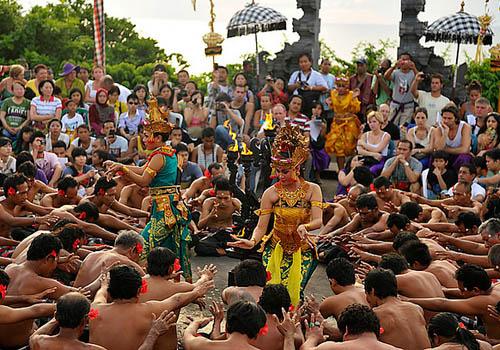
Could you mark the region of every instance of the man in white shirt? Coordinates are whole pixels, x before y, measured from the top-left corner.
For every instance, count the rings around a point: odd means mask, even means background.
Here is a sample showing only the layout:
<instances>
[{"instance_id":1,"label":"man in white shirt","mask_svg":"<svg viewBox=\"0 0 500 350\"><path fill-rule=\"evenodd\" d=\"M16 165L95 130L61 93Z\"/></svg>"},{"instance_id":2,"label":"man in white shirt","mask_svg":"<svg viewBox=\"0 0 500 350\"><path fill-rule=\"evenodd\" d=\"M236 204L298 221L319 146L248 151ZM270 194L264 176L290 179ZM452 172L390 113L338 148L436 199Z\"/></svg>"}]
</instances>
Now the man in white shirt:
<instances>
[{"instance_id":1,"label":"man in white shirt","mask_svg":"<svg viewBox=\"0 0 500 350\"><path fill-rule=\"evenodd\" d=\"M113 85L117 86L119 88L120 92L118 100L125 103L127 102L127 97L131 94L131 90L120 84L114 82L113 78L109 75L105 75L103 79L103 88L109 91Z\"/></svg>"},{"instance_id":2,"label":"man in white shirt","mask_svg":"<svg viewBox=\"0 0 500 350\"><path fill-rule=\"evenodd\" d=\"M128 149L128 140L125 138L116 134L116 129L115 125L113 121L106 121L103 125L103 132L105 136L108 145L109 153L115 156L119 160L124 157Z\"/></svg>"},{"instance_id":3,"label":"man in white shirt","mask_svg":"<svg viewBox=\"0 0 500 350\"><path fill-rule=\"evenodd\" d=\"M443 83L443 76L437 72L431 76L431 91L427 92L422 90L418 90L418 84L425 79L425 75L423 72L419 72L411 85L411 91L418 105L427 109L428 115L428 125L431 126L435 125L438 121L438 115L440 112L450 101L449 99L441 94Z\"/></svg>"},{"instance_id":4,"label":"man in white shirt","mask_svg":"<svg viewBox=\"0 0 500 350\"><path fill-rule=\"evenodd\" d=\"M464 164L459 168L458 177L458 182L466 182L471 184L471 199L479 202L483 202L486 196L486 192L484 188L475 181L474 182L477 171L475 165L471 164ZM456 186L452 186L448 191L448 195L453 196L453 191Z\"/></svg>"}]
</instances>

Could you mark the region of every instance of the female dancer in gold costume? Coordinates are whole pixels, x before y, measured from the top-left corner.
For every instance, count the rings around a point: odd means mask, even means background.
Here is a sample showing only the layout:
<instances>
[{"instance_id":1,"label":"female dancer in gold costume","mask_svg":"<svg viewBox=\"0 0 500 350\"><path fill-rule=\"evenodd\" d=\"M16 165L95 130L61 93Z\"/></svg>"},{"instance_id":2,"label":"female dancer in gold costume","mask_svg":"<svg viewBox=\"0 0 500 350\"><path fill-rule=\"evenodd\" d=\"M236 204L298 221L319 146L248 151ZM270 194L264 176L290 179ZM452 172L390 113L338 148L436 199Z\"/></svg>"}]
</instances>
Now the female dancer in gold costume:
<instances>
[{"instance_id":1,"label":"female dancer in gold costume","mask_svg":"<svg viewBox=\"0 0 500 350\"><path fill-rule=\"evenodd\" d=\"M234 241L227 245L246 249L251 249L261 243L262 258L265 266L271 277L268 283L274 284L281 283L287 287L293 305L298 305L304 289L317 265L316 247L312 236L309 232L320 228L322 224L322 192L318 185L304 180L300 175L300 166L308 157L308 143L298 127L293 127L287 123L279 132L275 140L273 148L272 165L278 177L279 181L264 192L261 202L261 207L257 212L259 220L250 240L238 238ZM274 224L271 232L267 235L267 229L272 214L274 218Z\"/></svg>"}]
</instances>

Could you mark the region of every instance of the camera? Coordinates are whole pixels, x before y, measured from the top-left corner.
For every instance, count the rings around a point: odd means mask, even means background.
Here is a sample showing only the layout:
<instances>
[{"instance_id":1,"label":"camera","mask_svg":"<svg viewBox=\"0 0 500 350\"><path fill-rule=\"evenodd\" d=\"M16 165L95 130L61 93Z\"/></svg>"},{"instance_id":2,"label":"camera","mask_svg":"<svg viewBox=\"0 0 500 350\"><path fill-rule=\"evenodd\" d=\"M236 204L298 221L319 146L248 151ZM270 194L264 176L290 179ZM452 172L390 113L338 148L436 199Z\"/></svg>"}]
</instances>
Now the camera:
<instances>
[{"instance_id":1,"label":"camera","mask_svg":"<svg viewBox=\"0 0 500 350\"><path fill-rule=\"evenodd\" d=\"M272 76L271 75L267 75L265 79L266 79L267 82L273 82L274 80Z\"/></svg>"},{"instance_id":2,"label":"camera","mask_svg":"<svg viewBox=\"0 0 500 350\"><path fill-rule=\"evenodd\" d=\"M385 74L386 71L387 70L382 67L379 67L377 70L377 72L381 75Z\"/></svg>"},{"instance_id":3,"label":"camera","mask_svg":"<svg viewBox=\"0 0 500 350\"><path fill-rule=\"evenodd\" d=\"M188 95L187 91L183 89L184 90L180 90L178 94L178 99L182 99L188 96Z\"/></svg>"}]
</instances>

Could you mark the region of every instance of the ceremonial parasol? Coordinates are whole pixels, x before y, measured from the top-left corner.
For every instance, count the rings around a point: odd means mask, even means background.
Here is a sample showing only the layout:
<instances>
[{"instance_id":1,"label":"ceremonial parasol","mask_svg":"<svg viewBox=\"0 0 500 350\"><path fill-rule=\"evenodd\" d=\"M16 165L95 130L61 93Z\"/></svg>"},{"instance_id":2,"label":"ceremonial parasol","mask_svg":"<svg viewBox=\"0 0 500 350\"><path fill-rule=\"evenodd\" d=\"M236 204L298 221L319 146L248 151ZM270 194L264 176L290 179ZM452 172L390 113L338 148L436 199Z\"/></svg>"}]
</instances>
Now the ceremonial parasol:
<instances>
[{"instance_id":1,"label":"ceremonial parasol","mask_svg":"<svg viewBox=\"0 0 500 350\"><path fill-rule=\"evenodd\" d=\"M460 48L460 44L476 44L481 36L483 45L492 45L492 40L493 32L488 28L484 31L479 20L476 16L469 14L464 11L464 3L462 0L461 10L453 15L440 18L429 25L425 33L426 41L446 42L457 43L456 66L453 81L453 94L456 87L456 82Z\"/></svg>"},{"instance_id":2,"label":"ceremonial parasol","mask_svg":"<svg viewBox=\"0 0 500 350\"><path fill-rule=\"evenodd\" d=\"M259 76L258 42L257 35L258 32L263 32L281 30L285 30L287 18L274 9L257 4L252 0L252 3L247 4L245 8L235 13L232 17L227 27L227 38L251 34L255 34L256 64L257 76Z\"/></svg>"}]
</instances>

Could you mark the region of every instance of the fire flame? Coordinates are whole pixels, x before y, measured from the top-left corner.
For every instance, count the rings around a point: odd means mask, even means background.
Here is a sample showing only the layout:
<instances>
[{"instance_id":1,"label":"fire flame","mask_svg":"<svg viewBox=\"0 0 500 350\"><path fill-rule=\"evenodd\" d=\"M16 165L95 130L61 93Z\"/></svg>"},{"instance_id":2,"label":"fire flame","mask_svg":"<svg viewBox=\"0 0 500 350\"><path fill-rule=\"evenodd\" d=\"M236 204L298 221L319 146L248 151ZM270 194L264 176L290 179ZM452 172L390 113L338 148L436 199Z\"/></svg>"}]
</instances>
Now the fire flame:
<instances>
[{"instance_id":1,"label":"fire flame","mask_svg":"<svg viewBox=\"0 0 500 350\"><path fill-rule=\"evenodd\" d=\"M273 125L273 117L271 113L267 113L265 119L264 126L263 124L264 130L273 130L275 127L275 125Z\"/></svg>"},{"instance_id":2,"label":"fire flame","mask_svg":"<svg viewBox=\"0 0 500 350\"><path fill-rule=\"evenodd\" d=\"M246 143L243 142L242 145L242 149L243 149L241 153L241 155L246 155L250 156L253 155L253 152L247 148Z\"/></svg>"},{"instance_id":3,"label":"fire flame","mask_svg":"<svg viewBox=\"0 0 500 350\"><path fill-rule=\"evenodd\" d=\"M231 146L228 147L228 150L234 152L238 152L239 150L238 146L237 135L236 133L232 131L232 129L231 124L230 126L228 122L229 130L229 134L232 140L233 141ZM225 122L225 123L230 121L229 120Z\"/></svg>"}]
</instances>

